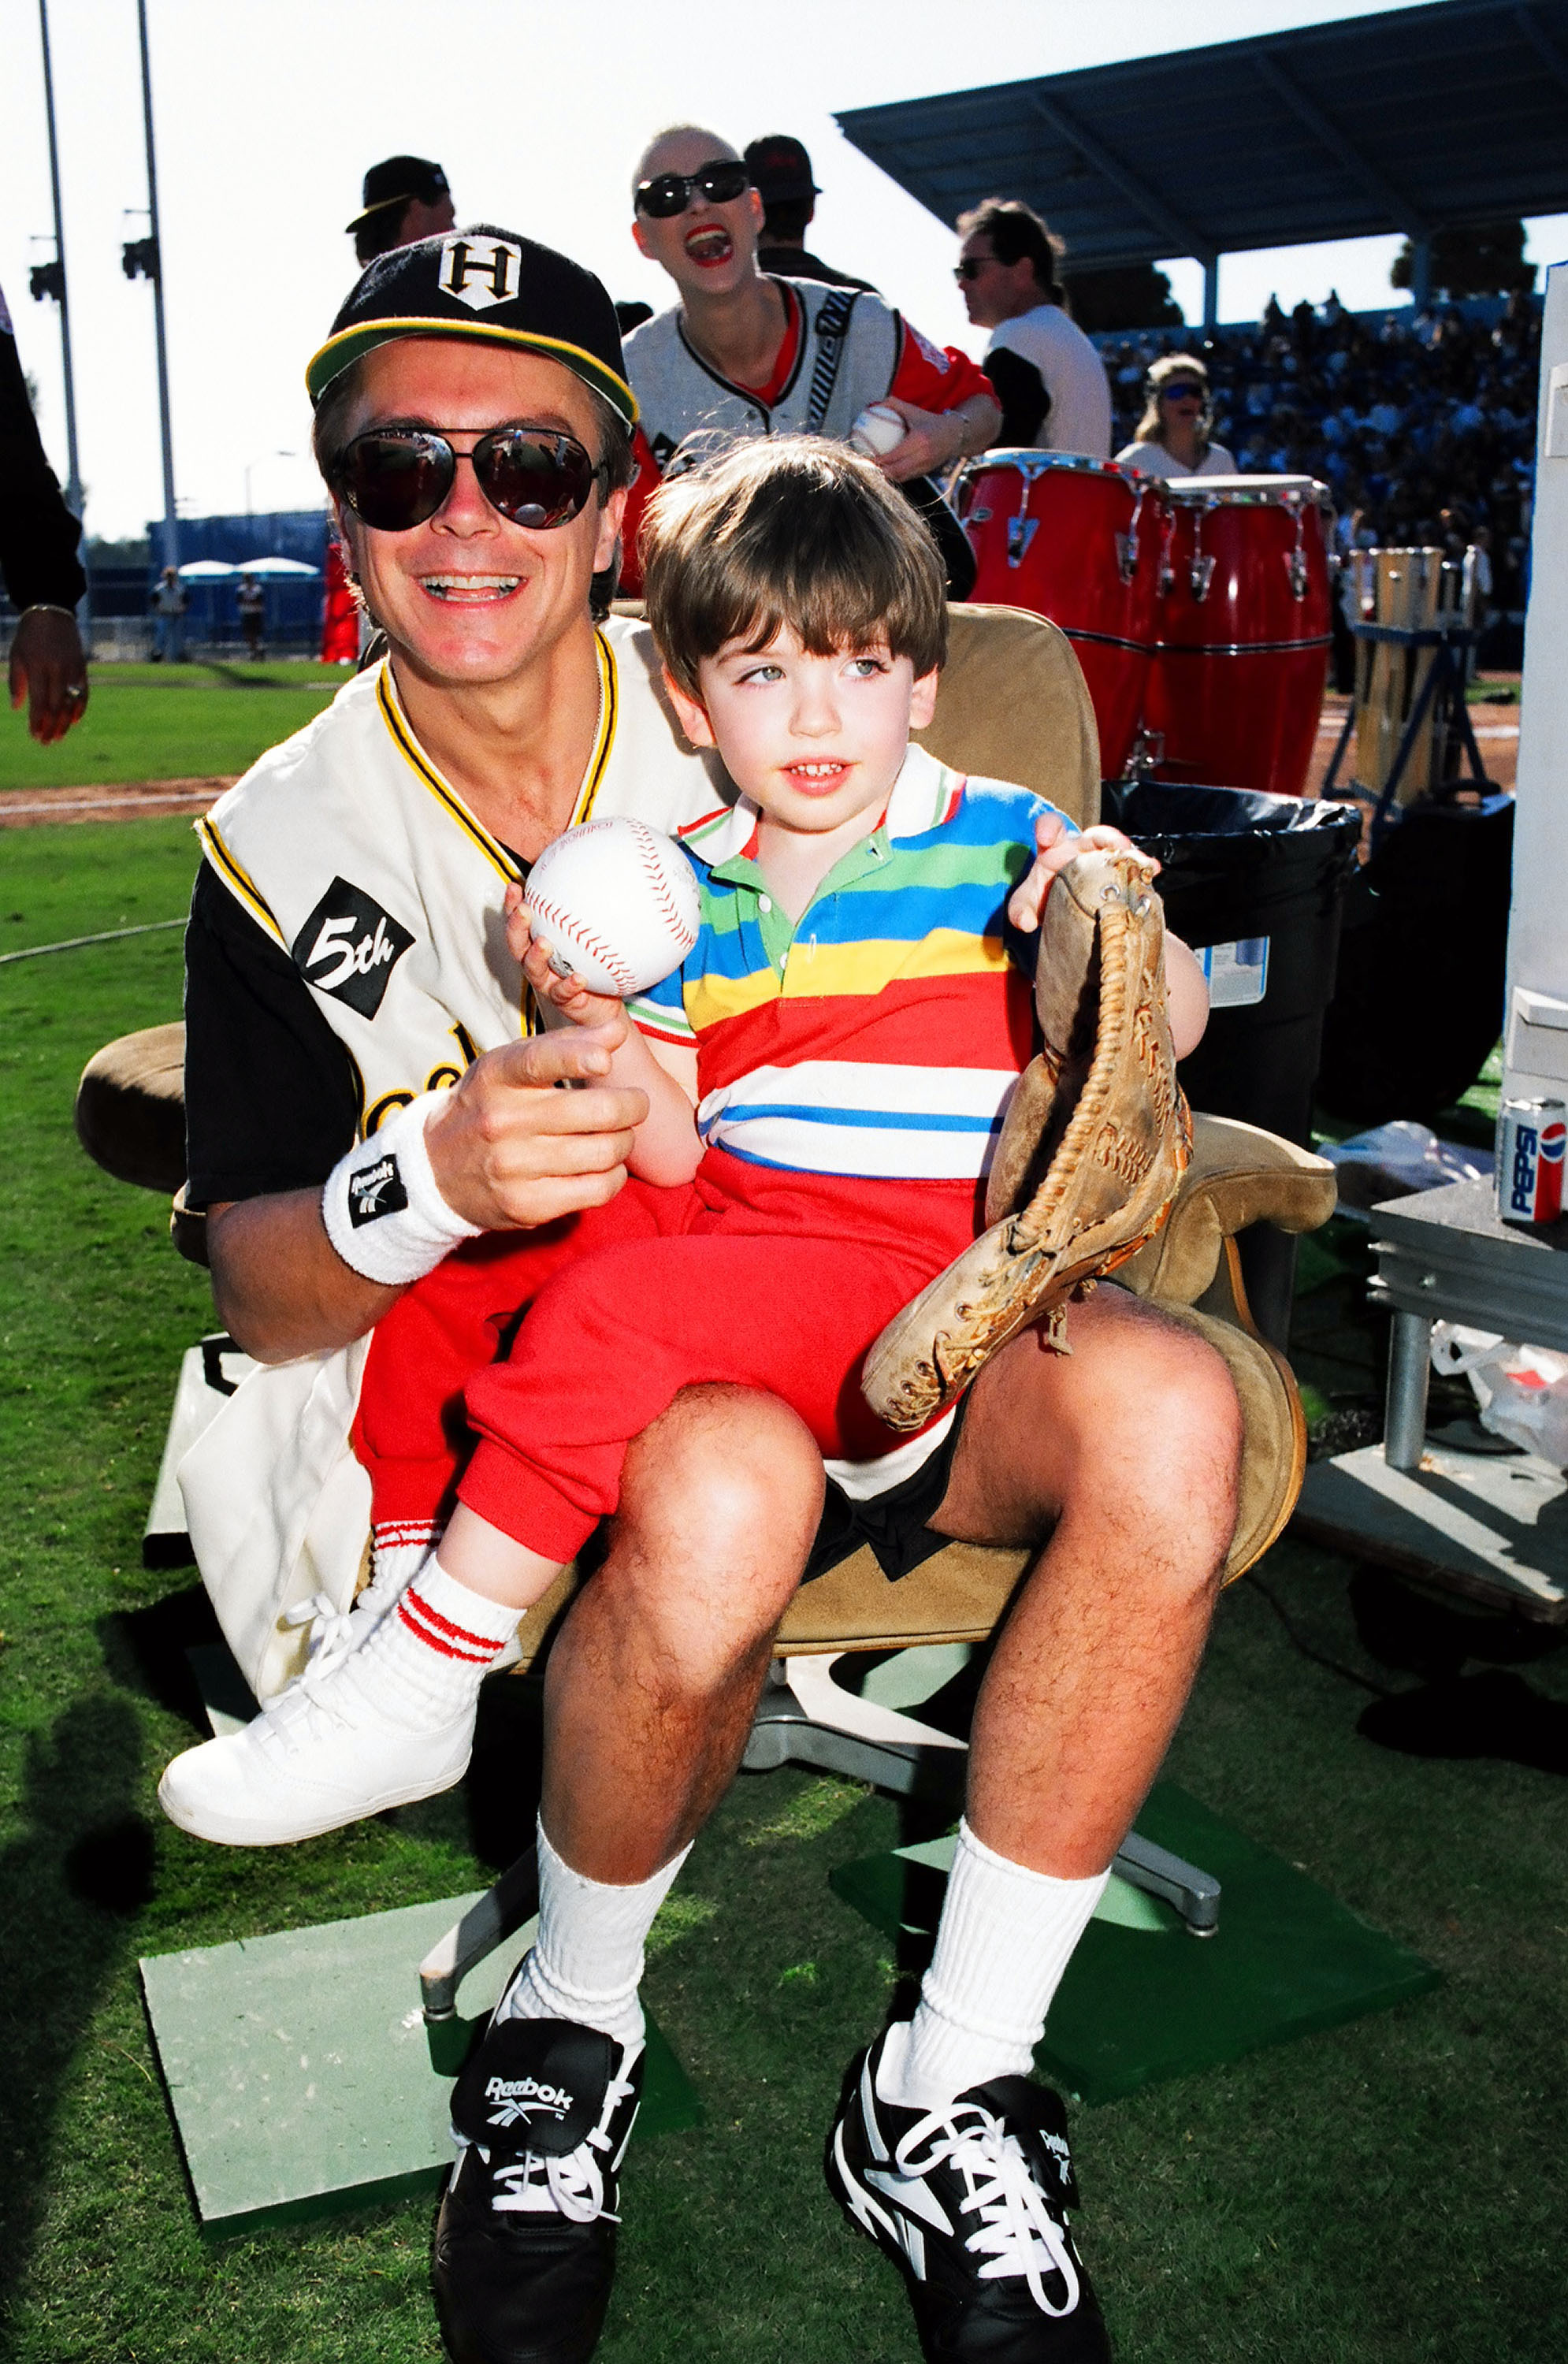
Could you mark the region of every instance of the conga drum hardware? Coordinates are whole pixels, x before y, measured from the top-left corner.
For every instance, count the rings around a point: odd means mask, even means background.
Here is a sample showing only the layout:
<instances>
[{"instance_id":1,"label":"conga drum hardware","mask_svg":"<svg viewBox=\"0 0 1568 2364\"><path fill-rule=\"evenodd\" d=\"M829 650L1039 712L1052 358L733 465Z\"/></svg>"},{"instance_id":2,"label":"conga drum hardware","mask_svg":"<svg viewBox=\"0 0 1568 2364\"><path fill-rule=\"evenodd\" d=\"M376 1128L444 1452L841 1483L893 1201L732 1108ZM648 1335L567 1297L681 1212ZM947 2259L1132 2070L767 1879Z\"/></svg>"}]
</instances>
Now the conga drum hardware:
<instances>
[{"instance_id":1,"label":"conga drum hardware","mask_svg":"<svg viewBox=\"0 0 1568 2364\"><path fill-rule=\"evenodd\" d=\"M1330 647L1330 592L1327 528L1332 513L1328 489L1309 477L1216 477L1172 479L1161 551L1158 641L1147 684L1142 719L1148 732L1163 736L1161 776L1169 782L1215 785L1296 795L1304 792L1316 740Z\"/></svg>"},{"instance_id":2,"label":"conga drum hardware","mask_svg":"<svg viewBox=\"0 0 1568 2364\"><path fill-rule=\"evenodd\" d=\"M1158 603L1158 552L1154 537L1169 508L1161 482L1114 463L1030 448L991 451L967 461L959 473L956 504L977 563L974 599L1025 608L1055 622L1072 640L1095 712L1106 775L1119 771L1131 747L1156 635Z\"/></svg>"}]
</instances>

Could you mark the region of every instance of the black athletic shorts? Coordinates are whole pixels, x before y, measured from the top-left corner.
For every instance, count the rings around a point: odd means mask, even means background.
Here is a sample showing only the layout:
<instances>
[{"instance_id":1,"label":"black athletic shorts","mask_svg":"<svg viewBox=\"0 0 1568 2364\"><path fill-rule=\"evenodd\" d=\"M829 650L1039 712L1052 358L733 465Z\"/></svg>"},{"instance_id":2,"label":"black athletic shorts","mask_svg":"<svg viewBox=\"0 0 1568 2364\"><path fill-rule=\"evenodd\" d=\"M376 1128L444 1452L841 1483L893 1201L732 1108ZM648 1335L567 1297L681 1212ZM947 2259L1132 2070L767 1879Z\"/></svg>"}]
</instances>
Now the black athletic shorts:
<instances>
[{"instance_id":1,"label":"black athletic shorts","mask_svg":"<svg viewBox=\"0 0 1568 2364\"><path fill-rule=\"evenodd\" d=\"M804 1581L821 1576L868 1544L884 1576L895 1582L944 1547L952 1539L932 1530L927 1522L945 1495L969 1398L967 1393L959 1400L952 1422L938 1446L908 1478L866 1500L854 1500L829 1477L818 1531L806 1567Z\"/></svg>"}]
</instances>

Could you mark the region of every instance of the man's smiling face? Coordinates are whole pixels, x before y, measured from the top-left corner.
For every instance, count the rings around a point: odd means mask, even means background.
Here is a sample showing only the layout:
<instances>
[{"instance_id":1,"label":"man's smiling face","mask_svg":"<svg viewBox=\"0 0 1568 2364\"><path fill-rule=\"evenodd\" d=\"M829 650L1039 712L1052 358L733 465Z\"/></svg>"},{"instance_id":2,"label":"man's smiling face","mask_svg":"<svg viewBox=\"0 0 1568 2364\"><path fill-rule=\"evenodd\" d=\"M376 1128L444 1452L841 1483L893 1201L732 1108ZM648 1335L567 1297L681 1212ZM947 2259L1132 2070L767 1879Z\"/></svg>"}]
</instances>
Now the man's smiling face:
<instances>
[{"instance_id":1,"label":"man's smiling face","mask_svg":"<svg viewBox=\"0 0 1568 2364\"><path fill-rule=\"evenodd\" d=\"M639 209L634 214L633 235L641 253L665 269L684 294L727 294L754 275L756 249L764 208L756 188L748 186L736 199L718 204L695 192L684 212L659 219ZM735 149L707 131L682 129L656 141L645 155L636 175L639 184L671 173L691 174L716 162L739 162Z\"/></svg>"},{"instance_id":2,"label":"man's smiling face","mask_svg":"<svg viewBox=\"0 0 1568 2364\"><path fill-rule=\"evenodd\" d=\"M454 686L508 681L587 617L591 577L611 563L625 493L602 501L596 489L578 518L549 530L527 529L502 516L485 498L472 467L460 464L448 500L430 519L402 533L370 529L345 507L339 516L368 606L396 648L425 678ZM375 426L425 426L446 432L460 452L471 451L481 434L502 424L525 423L573 435L598 460L600 427L588 390L565 367L532 353L458 339L400 338L375 349L360 362L359 394L345 423L344 442Z\"/></svg>"}]
</instances>

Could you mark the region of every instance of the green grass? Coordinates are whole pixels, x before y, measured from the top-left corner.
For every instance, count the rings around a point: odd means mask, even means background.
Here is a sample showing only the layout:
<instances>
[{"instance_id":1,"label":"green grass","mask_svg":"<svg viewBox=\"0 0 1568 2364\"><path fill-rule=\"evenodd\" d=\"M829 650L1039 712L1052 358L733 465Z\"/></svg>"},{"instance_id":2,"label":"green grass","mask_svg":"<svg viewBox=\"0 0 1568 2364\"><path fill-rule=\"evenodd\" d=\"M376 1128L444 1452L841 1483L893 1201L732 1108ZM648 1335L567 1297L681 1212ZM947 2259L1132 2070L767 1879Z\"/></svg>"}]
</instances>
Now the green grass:
<instances>
[{"instance_id":1,"label":"green grass","mask_svg":"<svg viewBox=\"0 0 1568 2364\"><path fill-rule=\"evenodd\" d=\"M170 665L108 664L91 668L91 698L85 717L65 740L45 749L32 741L17 720L0 731L0 790L239 774L270 747L306 724L343 683L344 670L302 660L253 666L242 663Z\"/></svg>"},{"instance_id":2,"label":"green grass","mask_svg":"<svg viewBox=\"0 0 1568 2364\"><path fill-rule=\"evenodd\" d=\"M193 1737L170 1667L150 1677L132 1645L187 1576L143 1572L138 1545L179 1353L210 1321L203 1277L172 1256L161 1202L97 1174L73 1143L69 1110L76 1072L106 1035L178 1014L179 937L171 933L0 968L0 1075L12 1150L0 1226L0 2149L6 2156L0 2269L7 2364L428 2363L438 2355L428 2295L428 2206L419 2202L210 2247L196 2234L136 1986L135 1957L450 1894L479 1880L528 1827L529 1749L478 1787L292 1851L208 1850L161 1823L152 1795L161 1764ZM1261 1573L1321 1664L1299 1655L1255 1585L1229 1593L1170 1773L1195 1795L1444 1969L1443 1989L1405 2009L1075 2117L1084 2240L1125 2364L1547 2364L1568 2350L1561 2230L1568 2192L1563 2135L1568 1799L1562 1779L1496 1762L1429 1762L1382 1752L1354 1730L1371 1683L1408 1684L1366 1656L1351 1615L1345 1563L1287 1543ZM607 2364L911 2364L917 2351L897 2279L840 2225L819 2180L818 2150L843 2064L885 2012L898 1975L883 1941L828 1893L827 1872L906 1831L892 1803L829 1780L789 1773L740 1783L714 1822L655 1935L647 1993L706 2102L706 2125L632 2148L618 2291L601 2355ZM38 942L179 909L194 855L183 823L19 834L6 844L16 938ZM1308 1375L1323 1392L1373 1370L1354 1274L1318 1286ZM1530 1685L1568 1716L1568 1657L1532 1666ZM528 1735L524 1686L496 1712Z\"/></svg>"}]
</instances>

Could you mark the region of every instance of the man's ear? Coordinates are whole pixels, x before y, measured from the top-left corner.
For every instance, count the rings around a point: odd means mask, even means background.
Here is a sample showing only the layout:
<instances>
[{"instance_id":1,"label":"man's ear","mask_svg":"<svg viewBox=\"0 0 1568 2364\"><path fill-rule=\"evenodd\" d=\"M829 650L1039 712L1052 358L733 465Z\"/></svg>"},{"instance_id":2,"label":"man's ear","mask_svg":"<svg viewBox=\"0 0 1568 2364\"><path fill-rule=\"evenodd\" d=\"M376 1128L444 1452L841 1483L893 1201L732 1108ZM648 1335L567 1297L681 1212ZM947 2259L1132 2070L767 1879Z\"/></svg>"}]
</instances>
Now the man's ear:
<instances>
[{"instance_id":1,"label":"man's ear","mask_svg":"<svg viewBox=\"0 0 1568 2364\"><path fill-rule=\"evenodd\" d=\"M662 670L664 687L684 733L691 745L698 749L716 749L717 743L706 708L679 684L666 667Z\"/></svg>"},{"instance_id":2,"label":"man's ear","mask_svg":"<svg viewBox=\"0 0 1568 2364\"><path fill-rule=\"evenodd\" d=\"M619 538L628 495L628 488L620 487L606 496L602 507L594 559L594 573L604 573L611 564Z\"/></svg>"},{"instance_id":3,"label":"man's ear","mask_svg":"<svg viewBox=\"0 0 1568 2364\"><path fill-rule=\"evenodd\" d=\"M933 718L940 682L940 668L934 668L913 683L911 697L910 727L913 731L927 729Z\"/></svg>"}]
</instances>

